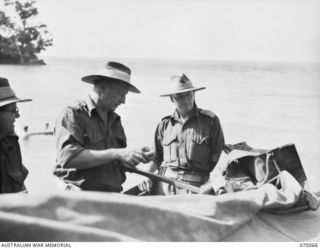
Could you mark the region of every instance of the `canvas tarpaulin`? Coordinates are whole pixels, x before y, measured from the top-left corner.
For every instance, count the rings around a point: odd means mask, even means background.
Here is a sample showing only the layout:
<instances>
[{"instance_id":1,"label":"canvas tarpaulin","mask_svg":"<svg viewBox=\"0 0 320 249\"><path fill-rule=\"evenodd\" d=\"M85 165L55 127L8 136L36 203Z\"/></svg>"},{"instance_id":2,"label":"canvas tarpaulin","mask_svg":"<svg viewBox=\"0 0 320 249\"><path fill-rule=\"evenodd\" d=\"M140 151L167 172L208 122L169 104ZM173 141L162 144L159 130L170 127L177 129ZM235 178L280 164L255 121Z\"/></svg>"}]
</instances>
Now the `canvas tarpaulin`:
<instances>
[{"instance_id":1,"label":"canvas tarpaulin","mask_svg":"<svg viewBox=\"0 0 320 249\"><path fill-rule=\"evenodd\" d=\"M291 175L284 171L280 173L281 189L269 184L264 185L258 189L241 192L224 194L219 196L201 195L166 196L149 196L139 197L113 193L81 192L61 192L42 195L29 194L25 195L9 194L0 196L0 241L7 241L312 241L319 240L320 228L320 215L319 210L309 210L290 212L294 207L303 205L303 191L300 186Z\"/></svg>"}]
</instances>

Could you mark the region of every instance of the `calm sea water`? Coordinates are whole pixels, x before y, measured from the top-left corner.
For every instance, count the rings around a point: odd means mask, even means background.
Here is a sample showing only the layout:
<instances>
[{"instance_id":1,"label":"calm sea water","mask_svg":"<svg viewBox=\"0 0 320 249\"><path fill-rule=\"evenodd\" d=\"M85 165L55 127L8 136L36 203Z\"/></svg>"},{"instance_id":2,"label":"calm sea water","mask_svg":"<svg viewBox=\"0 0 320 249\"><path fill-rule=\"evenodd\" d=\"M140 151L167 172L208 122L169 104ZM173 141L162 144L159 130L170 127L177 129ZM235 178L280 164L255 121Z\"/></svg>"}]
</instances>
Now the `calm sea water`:
<instances>
[{"instance_id":1,"label":"calm sea water","mask_svg":"<svg viewBox=\"0 0 320 249\"><path fill-rule=\"evenodd\" d=\"M152 144L153 134L157 124L162 117L172 113L174 107L168 98L160 98L159 94L164 93L171 75L185 73L193 82L197 86L204 86L208 89L196 93L196 101L199 107L213 111L220 117L227 143L234 143L245 141L253 147L269 149L289 143L295 143L306 172L311 188L315 190L320 190L320 64L275 63L188 61L148 60L136 59L116 59L132 67L133 81L142 92L141 94L128 93L126 105L121 105L117 111L122 117L122 121L127 135L129 147L139 147ZM0 66L0 75L9 79L18 96L32 98L34 102L19 104L21 118L16 121L16 131L21 134L22 126L28 125L31 132L43 130L45 121L53 127L57 115L63 106L78 98L85 97L92 85L82 82L80 78L101 68L109 58L44 58L48 66ZM54 191L60 187L52 174L55 161L54 136L33 136L27 141L21 141L24 163L30 172L26 183L30 191ZM129 177L128 184L138 180L134 177Z\"/></svg>"}]
</instances>

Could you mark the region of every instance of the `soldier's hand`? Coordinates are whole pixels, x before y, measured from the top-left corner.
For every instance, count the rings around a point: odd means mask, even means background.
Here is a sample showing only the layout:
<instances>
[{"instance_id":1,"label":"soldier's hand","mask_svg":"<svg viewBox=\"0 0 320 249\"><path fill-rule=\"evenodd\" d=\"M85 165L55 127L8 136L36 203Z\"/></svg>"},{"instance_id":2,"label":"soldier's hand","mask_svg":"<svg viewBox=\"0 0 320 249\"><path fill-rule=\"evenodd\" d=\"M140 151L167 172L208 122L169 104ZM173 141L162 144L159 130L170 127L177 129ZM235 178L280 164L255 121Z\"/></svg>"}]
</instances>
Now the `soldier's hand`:
<instances>
[{"instance_id":1,"label":"soldier's hand","mask_svg":"<svg viewBox=\"0 0 320 249\"><path fill-rule=\"evenodd\" d=\"M142 162L143 163L147 163L148 161L148 160L147 156L143 154L144 153L139 150L121 149L119 149L118 153L118 157L119 159L122 163L123 164L130 167L133 167Z\"/></svg>"},{"instance_id":2,"label":"soldier's hand","mask_svg":"<svg viewBox=\"0 0 320 249\"><path fill-rule=\"evenodd\" d=\"M148 193L151 192L152 187L153 185L152 181L148 178L147 179L143 181L143 182L138 185L139 190L142 192Z\"/></svg>"},{"instance_id":3,"label":"soldier's hand","mask_svg":"<svg viewBox=\"0 0 320 249\"><path fill-rule=\"evenodd\" d=\"M155 151L149 147L145 146L141 148L141 151L145 156L148 160L148 162L149 162L154 159L155 155Z\"/></svg>"},{"instance_id":4,"label":"soldier's hand","mask_svg":"<svg viewBox=\"0 0 320 249\"><path fill-rule=\"evenodd\" d=\"M213 189L210 179L207 182L200 186L200 190L199 194L212 194L214 192Z\"/></svg>"}]
</instances>

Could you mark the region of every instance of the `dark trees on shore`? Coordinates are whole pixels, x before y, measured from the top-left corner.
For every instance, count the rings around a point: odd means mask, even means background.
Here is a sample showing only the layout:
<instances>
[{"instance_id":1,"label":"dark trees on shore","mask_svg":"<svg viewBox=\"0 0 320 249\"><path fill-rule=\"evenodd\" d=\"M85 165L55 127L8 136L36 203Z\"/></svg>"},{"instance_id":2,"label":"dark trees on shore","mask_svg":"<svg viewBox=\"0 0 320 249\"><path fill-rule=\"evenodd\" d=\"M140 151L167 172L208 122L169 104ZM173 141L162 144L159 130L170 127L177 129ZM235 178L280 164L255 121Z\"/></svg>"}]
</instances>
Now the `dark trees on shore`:
<instances>
[{"instance_id":1,"label":"dark trees on shore","mask_svg":"<svg viewBox=\"0 0 320 249\"><path fill-rule=\"evenodd\" d=\"M35 0L21 0L17 1L9 0L0 0L3 1L4 11L0 10L0 63L13 64L44 64L44 61L38 59L37 55L47 47L52 45L52 39L45 24L40 24L35 22L38 11L35 6L36 2Z\"/></svg>"}]
</instances>

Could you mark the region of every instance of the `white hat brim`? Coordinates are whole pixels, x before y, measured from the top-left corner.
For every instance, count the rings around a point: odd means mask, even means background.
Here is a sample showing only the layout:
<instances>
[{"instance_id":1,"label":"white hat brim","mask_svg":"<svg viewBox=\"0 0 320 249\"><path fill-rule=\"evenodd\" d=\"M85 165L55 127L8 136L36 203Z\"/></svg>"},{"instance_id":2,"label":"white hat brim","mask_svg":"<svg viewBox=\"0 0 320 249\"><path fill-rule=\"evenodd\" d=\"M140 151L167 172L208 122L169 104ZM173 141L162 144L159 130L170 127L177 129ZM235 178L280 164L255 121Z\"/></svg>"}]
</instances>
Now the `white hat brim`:
<instances>
[{"instance_id":1,"label":"white hat brim","mask_svg":"<svg viewBox=\"0 0 320 249\"><path fill-rule=\"evenodd\" d=\"M207 88L205 87L199 87L195 88L190 88L182 90L177 90L169 93L161 94L160 97L165 97L170 96L176 94L183 93L191 91L197 91L202 90Z\"/></svg>"},{"instance_id":2,"label":"white hat brim","mask_svg":"<svg viewBox=\"0 0 320 249\"><path fill-rule=\"evenodd\" d=\"M14 103L21 102L28 102L33 100L31 99L21 99L17 97L11 97L13 98L9 98L4 100L0 100L0 107Z\"/></svg>"}]
</instances>

